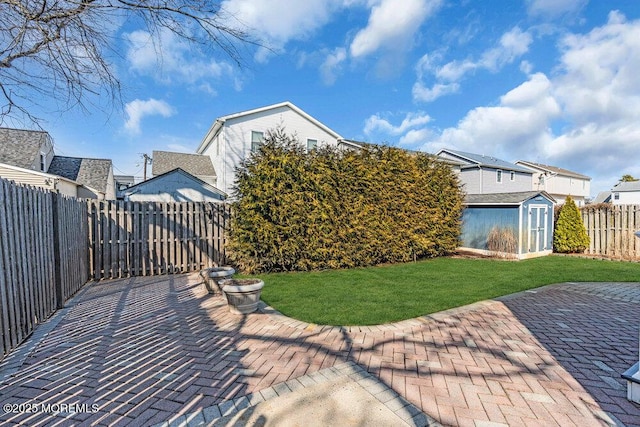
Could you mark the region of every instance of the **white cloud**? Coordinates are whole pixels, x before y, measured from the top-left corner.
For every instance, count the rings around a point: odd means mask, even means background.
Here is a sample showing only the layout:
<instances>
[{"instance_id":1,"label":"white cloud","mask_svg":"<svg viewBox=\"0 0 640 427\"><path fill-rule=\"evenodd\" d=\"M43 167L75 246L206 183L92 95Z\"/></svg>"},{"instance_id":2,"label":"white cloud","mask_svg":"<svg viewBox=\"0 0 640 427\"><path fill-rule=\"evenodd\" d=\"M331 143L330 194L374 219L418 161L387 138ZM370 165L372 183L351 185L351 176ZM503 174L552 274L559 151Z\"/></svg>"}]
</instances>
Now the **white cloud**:
<instances>
[{"instance_id":1,"label":"white cloud","mask_svg":"<svg viewBox=\"0 0 640 427\"><path fill-rule=\"evenodd\" d=\"M336 74L339 72L341 65L347 58L347 53L345 48L335 48L332 52L328 53L324 61L320 67L320 71L322 78L323 82L327 85L331 85L335 83L337 76Z\"/></svg>"},{"instance_id":2,"label":"white cloud","mask_svg":"<svg viewBox=\"0 0 640 427\"><path fill-rule=\"evenodd\" d=\"M148 32L139 30L125 35L128 42L127 58L132 70L142 74L152 76L163 82L168 83L176 81L192 84L203 80L220 79L223 75L233 75L233 68L229 63L212 61L193 49L187 42L179 39L171 31L164 29L155 37Z\"/></svg>"},{"instance_id":3,"label":"white cloud","mask_svg":"<svg viewBox=\"0 0 640 427\"><path fill-rule=\"evenodd\" d=\"M414 35L425 19L437 10L441 4L441 0L404 0L401 4L394 0L382 0L372 8L367 27L358 32L352 42L350 48L351 55L356 58L369 55L382 48L404 50L413 40Z\"/></svg>"},{"instance_id":4,"label":"white cloud","mask_svg":"<svg viewBox=\"0 0 640 427\"><path fill-rule=\"evenodd\" d=\"M575 13L582 9L588 2L588 0L527 0L527 9L529 14L535 16L542 16L554 18L569 13Z\"/></svg>"},{"instance_id":5,"label":"white cloud","mask_svg":"<svg viewBox=\"0 0 640 427\"><path fill-rule=\"evenodd\" d=\"M571 34L564 36L560 43L561 55L552 75L534 73L522 84L502 96L496 106L479 107L469 111L457 125L435 133L421 149L433 152L444 147L491 154L509 160L525 159L560 166L595 177L592 186L594 192L610 188L615 182L612 177L620 177L623 173L640 174L640 167L637 163L640 134L640 122L636 113L640 110L640 81L637 77L637 71L640 67L640 20L629 22L618 12L612 12L606 25L594 29L586 34ZM522 64L523 68L530 71L531 64Z\"/></svg>"},{"instance_id":6,"label":"white cloud","mask_svg":"<svg viewBox=\"0 0 640 427\"><path fill-rule=\"evenodd\" d=\"M420 81L417 81L412 88L412 95L414 100L418 100L424 102L431 102L445 95L458 92L460 87L458 83L443 84L439 83L434 84L431 88L427 87Z\"/></svg>"},{"instance_id":7,"label":"white cloud","mask_svg":"<svg viewBox=\"0 0 640 427\"><path fill-rule=\"evenodd\" d=\"M508 151L513 158L516 153L524 156L544 147L552 138L549 122L559 116L561 112L560 107L551 94L551 83L544 74L538 73L531 76L529 80L501 97L499 105L491 107L479 107L472 110L458 123L457 127L445 129L438 137L430 141L421 148L427 151L434 152L445 146L472 152L490 153L499 157Z\"/></svg>"},{"instance_id":8,"label":"white cloud","mask_svg":"<svg viewBox=\"0 0 640 427\"><path fill-rule=\"evenodd\" d=\"M416 69L418 78L413 88L413 100L421 102L430 102L444 95L459 91L459 82L470 72L480 69L485 69L492 72L496 72L528 52L530 46L533 40L530 33L522 30L517 26L502 35L498 44L494 47L485 51L477 60L468 59L451 61L442 65L438 65L442 57L442 53L424 55L418 62ZM425 83L425 79L431 76L436 80L430 88Z\"/></svg>"},{"instance_id":9,"label":"white cloud","mask_svg":"<svg viewBox=\"0 0 640 427\"><path fill-rule=\"evenodd\" d=\"M241 23L249 27L253 33L267 45L269 49L259 49L255 59L263 63L276 51L281 51L290 40L302 40L310 36L329 21L333 13L344 5L350 5L338 0L272 0L268 1L258 0L226 0L221 5L228 13L233 16Z\"/></svg>"},{"instance_id":10,"label":"white cloud","mask_svg":"<svg viewBox=\"0 0 640 427\"><path fill-rule=\"evenodd\" d=\"M377 142L395 142L396 139L400 146L413 146L424 143L431 136L432 131L426 127L432 120L430 116L423 112L419 111L406 114L399 125L393 125L387 118L383 118L381 114L376 114L369 117L365 122L364 132L368 137ZM389 141L390 136L393 140Z\"/></svg>"},{"instance_id":11,"label":"white cloud","mask_svg":"<svg viewBox=\"0 0 640 427\"><path fill-rule=\"evenodd\" d=\"M160 115L164 117L171 117L176 112L169 104L164 101L151 98L152 99L144 100L137 99L126 104L125 107L125 111L127 115L127 119L125 122L125 129L130 132L136 134L141 133L140 124L143 118L154 115Z\"/></svg>"}]
</instances>

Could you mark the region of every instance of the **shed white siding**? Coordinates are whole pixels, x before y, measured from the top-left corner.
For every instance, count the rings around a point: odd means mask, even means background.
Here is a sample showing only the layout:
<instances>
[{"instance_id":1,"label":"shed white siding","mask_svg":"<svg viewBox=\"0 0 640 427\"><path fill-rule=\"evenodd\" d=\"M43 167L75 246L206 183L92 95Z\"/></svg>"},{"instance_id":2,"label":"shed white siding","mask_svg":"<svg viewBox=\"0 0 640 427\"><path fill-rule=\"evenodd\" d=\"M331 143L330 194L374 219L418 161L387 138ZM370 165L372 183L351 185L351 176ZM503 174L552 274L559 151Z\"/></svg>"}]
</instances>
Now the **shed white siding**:
<instances>
[{"instance_id":1,"label":"shed white siding","mask_svg":"<svg viewBox=\"0 0 640 427\"><path fill-rule=\"evenodd\" d=\"M128 201L171 202L219 202L225 198L212 187L205 183L198 181L179 170L175 170L129 188L123 192L124 199Z\"/></svg>"}]
</instances>

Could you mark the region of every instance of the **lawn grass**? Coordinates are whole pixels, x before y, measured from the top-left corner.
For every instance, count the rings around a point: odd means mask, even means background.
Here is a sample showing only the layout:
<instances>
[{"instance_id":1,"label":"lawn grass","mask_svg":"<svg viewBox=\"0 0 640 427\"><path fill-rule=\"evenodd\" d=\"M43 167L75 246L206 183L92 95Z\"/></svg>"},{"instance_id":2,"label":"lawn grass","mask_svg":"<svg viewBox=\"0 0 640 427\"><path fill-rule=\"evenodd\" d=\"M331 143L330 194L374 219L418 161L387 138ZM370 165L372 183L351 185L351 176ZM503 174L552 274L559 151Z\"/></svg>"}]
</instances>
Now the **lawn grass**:
<instances>
[{"instance_id":1,"label":"lawn grass","mask_svg":"<svg viewBox=\"0 0 640 427\"><path fill-rule=\"evenodd\" d=\"M567 282L640 282L640 263L608 261L557 256L548 256L534 259L518 261L505 261L489 259L465 259L444 257L419 262L376 267L316 272L267 274L259 276L266 282L261 297L265 302L286 315L309 323L336 325L375 325L407 319L549 284Z\"/></svg>"}]
</instances>

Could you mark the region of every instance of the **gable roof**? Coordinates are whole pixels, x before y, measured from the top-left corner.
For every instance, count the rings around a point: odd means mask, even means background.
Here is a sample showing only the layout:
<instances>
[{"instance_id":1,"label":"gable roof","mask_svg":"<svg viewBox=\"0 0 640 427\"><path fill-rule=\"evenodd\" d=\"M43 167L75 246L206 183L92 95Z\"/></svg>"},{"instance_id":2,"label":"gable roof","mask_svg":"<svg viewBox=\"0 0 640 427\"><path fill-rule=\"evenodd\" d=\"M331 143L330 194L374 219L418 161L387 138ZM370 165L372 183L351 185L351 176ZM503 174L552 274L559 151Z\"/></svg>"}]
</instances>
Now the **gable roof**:
<instances>
[{"instance_id":1,"label":"gable roof","mask_svg":"<svg viewBox=\"0 0 640 427\"><path fill-rule=\"evenodd\" d=\"M439 156L443 153L447 153L467 163L465 166L464 164L460 167L463 169L471 167L488 167L496 169L508 170L533 174L531 170L514 164L494 157L472 153L448 149L442 149L435 155Z\"/></svg>"},{"instance_id":2,"label":"gable roof","mask_svg":"<svg viewBox=\"0 0 640 427\"><path fill-rule=\"evenodd\" d=\"M172 170L179 168L188 173L195 176L209 176L214 177L216 174L210 157L205 155L185 153L180 153L154 150L152 154L152 175L161 175Z\"/></svg>"},{"instance_id":3,"label":"gable roof","mask_svg":"<svg viewBox=\"0 0 640 427\"><path fill-rule=\"evenodd\" d=\"M227 194L212 185L180 168L176 168L161 174L153 177L137 184L131 186L121 192L123 194L133 194L136 189L142 188L150 183L154 181L161 180L165 178L170 175L178 173L183 175L192 180L196 183L202 186L215 193L219 194L225 198L227 197Z\"/></svg>"},{"instance_id":4,"label":"gable roof","mask_svg":"<svg viewBox=\"0 0 640 427\"><path fill-rule=\"evenodd\" d=\"M198 153L202 153L221 130L226 121L256 114L284 107L286 107L297 113L331 135L338 140L344 139L339 134L298 107L289 101L278 103L254 109L231 114L217 118L203 139L196 151Z\"/></svg>"},{"instance_id":5,"label":"gable roof","mask_svg":"<svg viewBox=\"0 0 640 427\"><path fill-rule=\"evenodd\" d=\"M515 163L517 164L534 169L539 171L546 172L551 173L549 174L559 175L576 178L580 179L591 180L591 177L582 174L558 167L520 160Z\"/></svg>"},{"instance_id":6,"label":"gable roof","mask_svg":"<svg viewBox=\"0 0 640 427\"><path fill-rule=\"evenodd\" d=\"M112 167L112 161L109 159L97 159L81 158L61 156L54 156L48 171L48 173L61 176L74 181L103 193L106 193L110 174Z\"/></svg>"},{"instance_id":7,"label":"gable roof","mask_svg":"<svg viewBox=\"0 0 640 427\"><path fill-rule=\"evenodd\" d=\"M540 195L555 203L555 199L544 191L527 191L525 192L495 193L485 194L467 194L465 197L465 204L468 205L518 205L524 202Z\"/></svg>"},{"instance_id":8,"label":"gable roof","mask_svg":"<svg viewBox=\"0 0 640 427\"><path fill-rule=\"evenodd\" d=\"M592 203L594 204L610 202L611 200L611 192L609 191L602 191L604 192L599 192L593 200Z\"/></svg>"},{"instance_id":9,"label":"gable roof","mask_svg":"<svg viewBox=\"0 0 640 427\"><path fill-rule=\"evenodd\" d=\"M612 189L612 191L619 192L631 192L640 191L640 180L638 181L618 182Z\"/></svg>"},{"instance_id":10,"label":"gable roof","mask_svg":"<svg viewBox=\"0 0 640 427\"><path fill-rule=\"evenodd\" d=\"M43 146L48 143L53 145L51 138L47 132L41 131L24 130L5 128L0 128L0 162L11 165L23 168L30 169L39 157Z\"/></svg>"}]
</instances>

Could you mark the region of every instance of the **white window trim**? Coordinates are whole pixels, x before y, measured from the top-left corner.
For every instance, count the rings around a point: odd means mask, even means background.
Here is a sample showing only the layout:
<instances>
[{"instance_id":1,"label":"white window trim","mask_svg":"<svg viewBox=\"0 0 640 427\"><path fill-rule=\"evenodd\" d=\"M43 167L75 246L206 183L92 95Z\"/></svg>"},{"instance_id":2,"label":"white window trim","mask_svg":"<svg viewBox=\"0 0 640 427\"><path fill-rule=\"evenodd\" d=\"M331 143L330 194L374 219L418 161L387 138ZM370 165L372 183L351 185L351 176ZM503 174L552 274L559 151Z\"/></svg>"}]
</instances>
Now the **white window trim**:
<instances>
[{"instance_id":1,"label":"white window trim","mask_svg":"<svg viewBox=\"0 0 640 427\"><path fill-rule=\"evenodd\" d=\"M264 132L260 131L253 131L252 129L251 133L250 142L250 148L251 152L256 152L258 147L256 145L254 148L254 139L253 141L254 134L260 134L261 136L261 142L259 143L263 143L264 141Z\"/></svg>"},{"instance_id":2,"label":"white window trim","mask_svg":"<svg viewBox=\"0 0 640 427\"><path fill-rule=\"evenodd\" d=\"M307 151L311 151L311 150L316 148L318 145L318 140L313 138L307 138ZM314 146L312 147L309 146L310 141L312 141L314 142Z\"/></svg>"},{"instance_id":3,"label":"white window trim","mask_svg":"<svg viewBox=\"0 0 640 427\"><path fill-rule=\"evenodd\" d=\"M496 182L498 183L502 183L503 181L503 171L499 169L497 170L496 171Z\"/></svg>"},{"instance_id":4,"label":"white window trim","mask_svg":"<svg viewBox=\"0 0 640 427\"><path fill-rule=\"evenodd\" d=\"M516 175L515 171L510 171L510 181L513 182L515 181L515 177Z\"/></svg>"}]
</instances>

